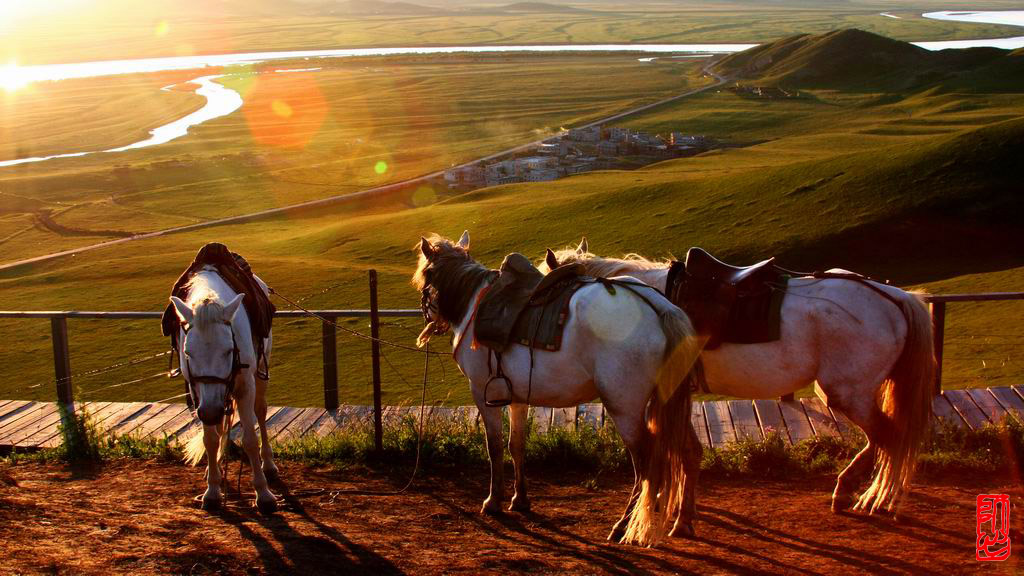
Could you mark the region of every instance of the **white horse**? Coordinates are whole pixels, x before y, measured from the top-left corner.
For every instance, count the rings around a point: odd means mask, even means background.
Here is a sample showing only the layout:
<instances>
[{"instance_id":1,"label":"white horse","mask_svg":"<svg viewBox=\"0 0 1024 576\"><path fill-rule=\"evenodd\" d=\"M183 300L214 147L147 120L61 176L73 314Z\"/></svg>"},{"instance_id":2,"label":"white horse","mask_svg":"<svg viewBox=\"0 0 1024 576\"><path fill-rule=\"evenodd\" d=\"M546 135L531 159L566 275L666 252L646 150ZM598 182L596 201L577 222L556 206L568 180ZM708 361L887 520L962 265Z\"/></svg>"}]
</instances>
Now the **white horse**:
<instances>
[{"instance_id":1,"label":"white horse","mask_svg":"<svg viewBox=\"0 0 1024 576\"><path fill-rule=\"evenodd\" d=\"M839 475L832 500L832 511L841 511L854 503L854 494L868 472L875 471L869 485L856 502L855 509L873 512L882 508L893 512L912 478L920 446L929 429L933 394L934 359L931 318L920 296L882 283L802 277L789 280L781 310L781 339L761 344L722 344L719 348L702 352L707 384L712 393L742 398L774 398L796 391L816 381L827 397L828 405L844 414L867 434L868 444ZM665 291L670 262L653 262L631 253L624 259L599 258L590 253L585 237L578 247L557 251L541 269L546 272L553 264L582 263L593 276L629 276ZM828 272L847 273L836 268Z\"/></svg>"},{"instance_id":2,"label":"white horse","mask_svg":"<svg viewBox=\"0 0 1024 576\"><path fill-rule=\"evenodd\" d=\"M268 478L275 480L278 476L266 430L266 395L267 381L256 377L257 360L248 316L242 303L244 294L236 294L221 277L214 267L207 266L193 276L188 285L188 302L174 296L170 298L182 325L178 338L181 372L190 383L203 429L188 442L185 449L185 461L193 465L199 464L205 452L207 463L207 489L202 498L203 510L217 510L222 502L219 454L226 445L229 433L226 407L232 401L241 426L243 446L251 465L257 506L261 513L268 514L276 512L276 499L268 488ZM269 364L272 336L264 341L264 349ZM259 424L262 446L257 441L254 427ZM257 278L257 282L267 292L267 286Z\"/></svg>"},{"instance_id":3,"label":"white horse","mask_svg":"<svg viewBox=\"0 0 1024 576\"><path fill-rule=\"evenodd\" d=\"M686 442L691 428L689 409L691 380L700 376L696 338L687 316L656 291L642 285L634 290L620 286L614 295L599 283L581 287L571 299L560 351L533 350L533 359L527 346L514 345L504 351L501 362L511 388L509 448L515 468L514 491L510 511L529 510L524 468L528 405L569 408L599 396L631 455L637 480L625 511L608 539L650 545L657 541L671 517L666 512L679 504ZM503 497L503 447L502 408L486 405L485 390L492 373L489 365L491 350L475 345L473 321L479 294L492 282L493 272L470 258L468 232L455 244L437 235L418 244L419 260L412 284L423 294L424 315L429 322L420 337L421 346L432 335L454 328L453 355L462 372L468 377L476 404L484 422L491 472L490 491L482 506L482 513L501 514ZM699 466L699 462L686 462L686 466Z\"/></svg>"}]
</instances>

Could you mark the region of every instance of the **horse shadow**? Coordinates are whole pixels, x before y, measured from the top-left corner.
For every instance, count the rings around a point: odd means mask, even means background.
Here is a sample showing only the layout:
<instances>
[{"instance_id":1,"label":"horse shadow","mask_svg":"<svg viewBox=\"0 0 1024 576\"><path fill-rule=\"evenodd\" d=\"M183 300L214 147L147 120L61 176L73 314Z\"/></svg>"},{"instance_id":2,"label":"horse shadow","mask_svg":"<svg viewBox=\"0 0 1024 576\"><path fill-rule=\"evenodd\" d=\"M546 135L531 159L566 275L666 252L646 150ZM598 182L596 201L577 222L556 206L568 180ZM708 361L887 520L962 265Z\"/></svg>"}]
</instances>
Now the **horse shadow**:
<instances>
[{"instance_id":1,"label":"horse shadow","mask_svg":"<svg viewBox=\"0 0 1024 576\"><path fill-rule=\"evenodd\" d=\"M813 556L827 557L856 572L880 574L927 573L929 569L897 556L868 552L862 549L845 546L833 540L818 541L795 532L785 531L766 526L749 517L730 511L709 506L700 506L698 520L725 530L741 534L769 545L785 547L793 551ZM930 544L945 547L955 547L962 543L943 539L928 537L909 530L901 530L893 526L893 520L860 514L845 513L846 517L863 521L878 529L895 534L913 537ZM726 550L753 557L761 557L757 553L728 542L723 542L697 537L701 541ZM767 559L771 563L791 571L800 571L796 567Z\"/></svg>"},{"instance_id":2,"label":"horse shadow","mask_svg":"<svg viewBox=\"0 0 1024 576\"><path fill-rule=\"evenodd\" d=\"M705 563L704 570L698 571L687 570L682 564L668 560L647 549L586 538L566 528L566 523L559 518L538 511L505 513L493 516L482 516L475 509L467 510L456 502L475 501L473 487L466 486L453 498L451 493L442 495L432 492L423 494L448 510L450 514L471 523L479 530L501 541L505 541L520 546L528 546L537 557L571 557L593 566L598 566L605 572L618 575L695 574L703 574L707 564L712 565L715 572L750 573L750 568L723 558L707 557L699 554L682 551L676 552L675 556ZM609 516L608 527L609 531L617 518ZM514 566L505 565L505 569L514 569ZM780 568L791 568L780 564Z\"/></svg>"},{"instance_id":3,"label":"horse shadow","mask_svg":"<svg viewBox=\"0 0 1024 576\"><path fill-rule=\"evenodd\" d=\"M296 513L301 520L314 527L319 535L302 534L280 513L262 517L255 512L241 513L227 508L218 514L225 523L234 527L241 537L249 541L256 550L260 564L269 573L324 574L347 574L401 575L405 573L387 559L352 541L336 529L319 521L307 512L299 499L293 496L283 482L277 481L274 486L282 491L282 503L290 511ZM251 527L254 522L269 530L271 539Z\"/></svg>"}]
</instances>

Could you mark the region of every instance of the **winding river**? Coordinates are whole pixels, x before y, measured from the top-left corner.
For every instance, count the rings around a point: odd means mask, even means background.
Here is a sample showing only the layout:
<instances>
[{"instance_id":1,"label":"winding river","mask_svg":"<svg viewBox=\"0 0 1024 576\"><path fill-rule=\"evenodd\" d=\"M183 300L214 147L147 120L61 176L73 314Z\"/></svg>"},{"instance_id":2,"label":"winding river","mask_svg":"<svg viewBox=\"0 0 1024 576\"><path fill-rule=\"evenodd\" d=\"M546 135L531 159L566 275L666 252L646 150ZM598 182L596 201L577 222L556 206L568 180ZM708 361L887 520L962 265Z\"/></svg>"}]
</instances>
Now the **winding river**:
<instances>
[{"instance_id":1,"label":"winding river","mask_svg":"<svg viewBox=\"0 0 1024 576\"><path fill-rule=\"evenodd\" d=\"M282 60L306 60L368 56L418 55L468 53L530 52L545 53L568 52L634 52L647 54L704 55L734 53L753 47L758 44L605 44L601 45L548 45L409 47L263 52L105 61L31 66L0 69L0 85L22 85L30 83L126 74L236 66ZM149 138L129 145L105 150L77 152L0 161L0 167L101 153L114 153L158 145L185 136L191 127L232 113L243 105L240 93L214 81L228 74L202 76L188 82L197 86L196 93L206 99L205 105L195 112L152 130ZM925 13L921 15L929 19L1024 26L1024 10L1018 11L946 11ZM930 50L987 46L1008 49L1024 48L1024 36L1008 38L913 43ZM319 67L297 70L277 70L278 73L317 71ZM640 61L649 62L655 57L644 57ZM879 17L894 17L883 13Z\"/></svg>"}]
</instances>

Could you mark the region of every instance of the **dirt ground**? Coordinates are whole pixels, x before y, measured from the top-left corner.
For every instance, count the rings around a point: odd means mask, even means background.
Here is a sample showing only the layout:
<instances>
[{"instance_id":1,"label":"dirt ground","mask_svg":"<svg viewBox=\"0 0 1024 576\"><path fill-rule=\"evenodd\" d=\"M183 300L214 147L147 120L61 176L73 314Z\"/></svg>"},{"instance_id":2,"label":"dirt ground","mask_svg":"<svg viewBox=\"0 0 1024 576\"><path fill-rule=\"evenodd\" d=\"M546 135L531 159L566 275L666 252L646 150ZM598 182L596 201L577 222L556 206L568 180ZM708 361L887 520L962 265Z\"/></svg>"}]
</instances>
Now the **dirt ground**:
<instances>
[{"instance_id":1,"label":"dirt ground","mask_svg":"<svg viewBox=\"0 0 1024 576\"><path fill-rule=\"evenodd\" d=\"M285 461L281 466L288 493L278 514L265 519L240 500L217 514L200 511L191 500L204 489L202 469L157 462L123 461L89 471L73 471L64 466L26 463L0 468L0 573L5 574L212 574L312 574L565 573L583 574L790 573L808 574L1013 573L1022 571L1019 537L1010 561L999 566L974 560L975 498L979 491L1009 493L1020 503L1022 487L933 481L916 486L900 521L857 514L834 515L827 510L833 480L825 476L801 481L706 480L700 490L696 540L672 540L653 550L607 543L604 538L623 506L630 478L622 474L601 477L538 469L532 470L532 513L485 517L477 512L487 489L485 469L436 469L419 477L411 491L397 497L338 494L343 489L391 489L404 483L402 472L320 470ZM1019 536L1020 507L1012 517ZM236 477L235 463L231 470L232 486Z\"/></svg>"}]
</instances>

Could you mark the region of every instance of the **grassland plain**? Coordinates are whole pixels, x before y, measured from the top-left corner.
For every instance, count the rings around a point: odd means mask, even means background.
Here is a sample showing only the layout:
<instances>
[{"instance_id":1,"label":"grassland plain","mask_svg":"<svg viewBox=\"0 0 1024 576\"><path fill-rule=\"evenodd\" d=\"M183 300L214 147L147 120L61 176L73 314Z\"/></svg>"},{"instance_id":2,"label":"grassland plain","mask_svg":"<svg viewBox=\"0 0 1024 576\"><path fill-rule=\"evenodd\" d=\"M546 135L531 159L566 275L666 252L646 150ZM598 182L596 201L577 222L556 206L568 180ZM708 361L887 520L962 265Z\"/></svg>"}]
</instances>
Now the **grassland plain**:
<instances>
[{"instance_id":1,"label":"grassland plain","mask_svg":"<svg viewBox=\"0 0 1024 576\"><path fill-rule=\"evenodd\" d=\"M7 261L111 238L288 205L405 179L543 137L565 125L579 124L710 82L699 73L702 63L689 60L640 63L632 54L584 56L466 55L436 58L412 57L323 62L321 71L277 75L276 70L309 66L306 62L276 64L257 71L235 70L221 81L245 95L242 111L193 128L189 136L157 147L0 168L0 192L10 195L0 206L0 259ZM194 95L156 90L160 85L189 78L178 73L172 77L117 79L113 106L103 103L110 92L109 78L69 81L46 87L41 95L16 93L1 104L0 112L19 144L0 144L3 158L103 149L138 141L152 122L192 103ZM39 109L48 92L66 83L78 97L60 100L61 105ZM617 82L593 82L594 77L614 76ZM76 135L74 144L52 135ZM444 191L424 191L426 199ZM148 100L139 92L152 88ZM44 137L31 138L34 129Z\"/></svg>"},{"instance_id":2,"label":"grassland plain","mask_svg":"<svg viewBox=\"0 0 1024 576\"><path fill-rule=\"evenodd\" d=\"M852 89L812 91L810 98L778 100L746 99L726 90L712 91L652 110L630 120L631 126L659 131L675 126L731 141L759 144L675 160L628 172L598 172L547 183L513 185L484 189L419 207L414 190L360 203L132 243L1 273L0 298L4 308L156 309L162 306L170 282L204 241L219 240L244 253L270 284L291 295L307 295L341 284L303 303L321 307L360 307L367 302L365 269L380 270L383 307L416 307L417 296L407 283L415 258L410 248L420 235L432 231L453 235L470 228L476 258L495 267L511 249L539 258L544 247L568 244L587 234L596 253L612 254L634 251L653 256L678 255L697 244L740 263L774 253L793 268L847 267L906 286L922 286L934 292L1017 290L1024 281L1024 254L1020 249L1020 186L1015 163L1024 144L1024 111L1019 90L992 92L951 89L939 82L895 94ZM1019 384L1024 371L1019 355L1022 303L952 304L949 314L945 383L951 387ZM273 404L316 405L322 402L318 325L307 320L276 323ZM0 349L0 396L43 398L53 396L48 326L40 321L6 321L0 325L0 340L19 344ZM72 369L76 373L163 350L155 323L71 321ZM157 361L77 381L85 399L159 399L180 392L181 382L158 377L114 388L105 387L156 374L162 366ZM343 402L369 401L367 342L341 336L339 359ZM417 397L422 356L388 349L384 372L386 403L410 402ZM441 362L434 363L429 399L468 403L468 391L453 365L446 359L447 380L440 379ZM417 321L385 326L385 337L410 343ZM344 324L365 331L361 321Z\"/></svg>"},{"instance_id":3,"label":"grassland plain","mask_svg":"<svg viewBox=\"0 0 1024 576\"><path fill-rule=\"evenodd\" d=\"M11 28L0 43L0 61L14 60L26 64L123 58L126 53L138 58L264 50L282 50L373 46L582 43L762 42L801 32L821 33L837 29L854 27L903 40L943 40L1013 36L1020 31L1010 26L928 20L920 17L921 12L951 9L950 3L937 1L851 2L811 2L792 0L765 2L606 2L574 4L574 10L545 3L522 4L515 10L505 10L501 2L488 5L449 5L449 10L387 9L390 3L379 3L379 14L340 9L338 3L266 1L253 3L232 0L216 3L155 1L141 4L124 0L105 0L90 4L88 13L72 10L53 12ZM973 9L1019 9L1019 2L994 0L969 6ZM899 18L882 16L883 11Z\"/></svg>"}]
</instances>

